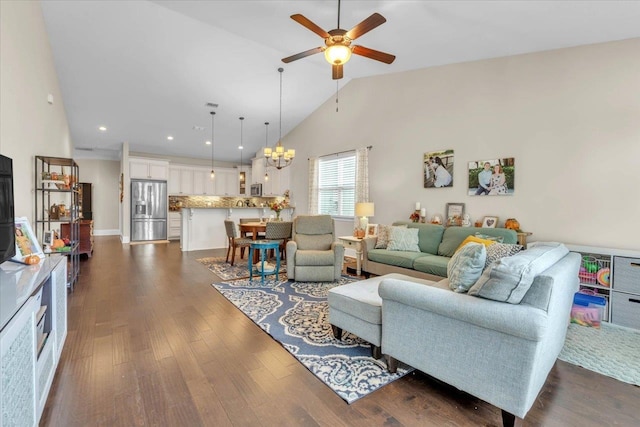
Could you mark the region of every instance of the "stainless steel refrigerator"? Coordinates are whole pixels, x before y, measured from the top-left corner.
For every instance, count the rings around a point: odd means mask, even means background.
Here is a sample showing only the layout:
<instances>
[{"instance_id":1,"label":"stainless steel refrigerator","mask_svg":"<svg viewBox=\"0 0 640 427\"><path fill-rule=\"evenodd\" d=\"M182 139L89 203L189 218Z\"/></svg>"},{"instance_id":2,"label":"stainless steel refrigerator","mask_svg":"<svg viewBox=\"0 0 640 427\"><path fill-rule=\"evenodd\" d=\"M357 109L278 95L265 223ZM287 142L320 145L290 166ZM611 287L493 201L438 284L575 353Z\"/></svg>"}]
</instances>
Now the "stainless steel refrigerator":
<instances>
[{"instance_id":1,"label":"stainless steel refrigerator","mask_svg":"<svg viewBox=\"0 0 640 427\"><path fill-rule=\"evenodd\" d=\"M166 181L148 180L139 180L133 179L131 182L131 241L167 240L167 185Z\"/></svg>"}]
</instances>

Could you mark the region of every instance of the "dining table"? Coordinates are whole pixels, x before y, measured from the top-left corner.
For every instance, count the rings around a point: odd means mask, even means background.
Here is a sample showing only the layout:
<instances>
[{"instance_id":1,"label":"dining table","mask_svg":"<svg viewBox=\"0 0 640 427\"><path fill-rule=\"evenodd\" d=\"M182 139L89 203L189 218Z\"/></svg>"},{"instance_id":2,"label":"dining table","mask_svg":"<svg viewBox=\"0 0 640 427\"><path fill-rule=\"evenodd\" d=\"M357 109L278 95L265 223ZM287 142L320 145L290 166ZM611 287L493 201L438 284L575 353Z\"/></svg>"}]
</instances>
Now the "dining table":
<instances>
[{"instance_id":1,"label":"dining table","mask_svg":"<svg viewBox=\"0 0 640 427\"><path fill-rule=\"evenodd\" d=\"M262 232L266 232L266 222L248 222L239 224L240 230L240 235L245 237L248 233L252 233L252 240L257 240L258 236L258 233ZM258 255L259 251L254 251L254 257L253 262L256 263L258 262Z\"/></svg>"}]
</instances>

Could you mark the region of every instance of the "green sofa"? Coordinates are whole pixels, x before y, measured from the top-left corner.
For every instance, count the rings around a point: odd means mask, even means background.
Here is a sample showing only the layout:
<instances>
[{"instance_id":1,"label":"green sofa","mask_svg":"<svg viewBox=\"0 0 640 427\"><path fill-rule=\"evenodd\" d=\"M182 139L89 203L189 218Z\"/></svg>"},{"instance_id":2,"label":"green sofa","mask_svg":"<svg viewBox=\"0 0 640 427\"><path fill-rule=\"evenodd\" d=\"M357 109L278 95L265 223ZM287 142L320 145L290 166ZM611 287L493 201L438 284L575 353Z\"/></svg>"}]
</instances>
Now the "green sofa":
<instances>
[{"instance_id":1,"label":"green sofa","mask_svg":"<svg viewBox=\"0 0 640 427\"><path fill-rule=\"evenodd\" d=\"M409 228L418 228L418 245L421 252L396 251L385 249L375 249L376 241L375 237L364 238L362 246L363 255L362 270L366 276L371 274L378 275L397 273L420 278L437 281L447 277L447 264L462 241L469 236L478 233L503 238L503 243L517 244L517 235L515 231L503 228L445 227L441 225L421 223L401 222L396 222L392 225L405 225Z\"/></svg>"}]
</instances>

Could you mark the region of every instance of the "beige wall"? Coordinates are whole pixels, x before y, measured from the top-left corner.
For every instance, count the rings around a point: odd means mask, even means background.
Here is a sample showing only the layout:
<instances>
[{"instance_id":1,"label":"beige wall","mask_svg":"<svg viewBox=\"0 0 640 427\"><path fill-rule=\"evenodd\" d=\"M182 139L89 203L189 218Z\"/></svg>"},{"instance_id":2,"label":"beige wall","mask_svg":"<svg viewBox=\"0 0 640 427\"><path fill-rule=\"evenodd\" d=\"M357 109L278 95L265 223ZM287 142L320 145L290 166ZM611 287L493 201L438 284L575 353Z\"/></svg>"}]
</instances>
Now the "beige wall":
<instances>
[{"instance_id":1,"label":"beige wall","mask_svg":"<svg viewBox=\"0 0 640 427\"><path fill-rule=\"evenodd\" d=\"M40 3L33 1L0 1L0 153L12 158L14 162L14 187L16 216L27 216L33 223L34 217L34 156L39 155L46 155L58 157L71 157L72 147L65 111L42 14ZM54 103L50 105L47 101L48 93L53 95Z\"/></svg>"},{"instance_id":2,"label":"beige wall","mask_svg":"<svg viewBox=\"0 0 640 427\"><path fill-rule=\"evenodd\" d=\"M445 66L355 80L349 83L340 93L340 112L335 113L335 99L330 99L284 139L286 146L296 148L296 159L291 167L293 176L307 176L307 158L372 144L369 167L371 199L375 204L376 216L369 222L384 223L407 219L417 200L426 208L428 218L437 213L444 214L446 202L463 202L473 220L489 215L518 219L523 228L534 233L531 240L552 240L578 244L630 249L640 249L640 173L640 39L623 41ZM468 196L467 161L499 157L516 157L516 194L509 197ZM424 189L422 182L422 158L425 151L455 149L454 187L442 189ZM305 213L307 204L307 184L305 179L292 179L292 190L298 213ZM349 232L350 222L338 232Z\"/></svg>"},{"instance_id":3,"label":"beige wall","mask_svg":"<svg viewBox=\"0 0 640 427\"><path fill-rule=\"evenodd\" d=\"M79 170L80 178L79 182L87 182L92 184L92 207L94 226L94 234L99 235L103 235L110 234L119 235L120 226L119 221L119 193L120 161L106 160L77 159Z\"/></svg>"}]
</instances>

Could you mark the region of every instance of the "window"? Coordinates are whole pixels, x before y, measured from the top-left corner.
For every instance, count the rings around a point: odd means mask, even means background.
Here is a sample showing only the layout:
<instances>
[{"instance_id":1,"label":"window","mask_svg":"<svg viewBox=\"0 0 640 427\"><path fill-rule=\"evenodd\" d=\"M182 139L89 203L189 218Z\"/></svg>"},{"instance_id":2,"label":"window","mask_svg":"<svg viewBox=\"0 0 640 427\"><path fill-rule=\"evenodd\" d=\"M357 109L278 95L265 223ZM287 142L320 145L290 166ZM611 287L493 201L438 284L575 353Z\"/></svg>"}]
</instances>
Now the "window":
<instances>
[{"instance_id":1,"label":"window","mask_svg":"<svg viewBox=\"0 0 640 427\"><path fill-rule=\"evenodd\" d=\"M327 214L336 217L354 217L355 191L356 159L355 152L349 152L342 155L319 159L318 172L318 208L320 214Z\"/></svg>"}]
</instances>

